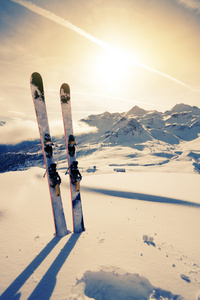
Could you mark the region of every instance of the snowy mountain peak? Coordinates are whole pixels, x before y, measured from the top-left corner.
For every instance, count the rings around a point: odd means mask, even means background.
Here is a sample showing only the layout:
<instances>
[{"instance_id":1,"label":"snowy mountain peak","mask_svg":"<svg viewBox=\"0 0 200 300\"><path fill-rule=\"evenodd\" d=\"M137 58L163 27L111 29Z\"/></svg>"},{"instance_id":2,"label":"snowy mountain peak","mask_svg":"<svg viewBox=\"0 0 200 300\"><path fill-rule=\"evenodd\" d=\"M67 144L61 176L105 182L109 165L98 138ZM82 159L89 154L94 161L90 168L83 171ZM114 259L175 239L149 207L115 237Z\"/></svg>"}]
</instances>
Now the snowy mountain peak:
<instances>
[{"instance_id":1,"label":"snowy mountain peak","mask_svg":"<svg viewBox=\"0 0 200 300\"><path fill-rule=\"evenodd\" d=\"M81 120L81 122L85 123L89 126L97 128L97 131L88 133L86 130L84 134L76 136L80 150L78 155L88 155L96 151L102 146L111 147L118 145L133 148L142 151L150 142L153 147L163 145L171 149L171 146L175 147L183 142L190 142L199 143L200 133L200 117L199 108L183 104L179 104L172 109L165 112L151 111L146 111L136 106L127 112L115 113L106 112L96 115L91 115ZM41 146L39 141L33 141L31 145L30 142L12 146L6 145L0 145L1 159L2 162L0 172L5 172L5 170L14 170L19 169L19 164L22 169L35 165L36 159L39 165L43 165L43 157L41 152L38 152ZM195 161L195 168L200 173L200 166ZM57 143L64 144L64 138L63 138ZM0 122L0 126L4 125L4 122ZM183 111L175 111L181 109L182 107Z\"/></svg>"},{"instance_id":2,"label":"snowy mountain peak","mask_svg":"<svg viewBox=\"0 0 200 300\"><path fill-rule=\"evenodd\" d=\"M177 113L184 112L191 112L196 115L200 115L200 110L199 108L195 106L191 106L186 104L180 103L181 104L177 104L170 110L172 111L179 112Z\"/></svg>"},{"instance_id":3,"label":"snowy mountain peak","mask_svg":"<svg viewBox=\"0 0 200 300\"><path fill-rule=\"evenodd\" d=\"M107 111L103 113L99 116L102 118L106 118L104 119L109 118L111 117L111 113Z\"/></svg>"},{"instance_id":4,"label":"snowy mountain peak","mask_svg":"<svg viewBox=\"0 0 200 300\"><path fill-rule=\"evenodd\" d=\"M137 116L142 116L147 113L147 111L137 106L134 106L133 108L126 113L126 117L127 115L130 116L130 115Z\"/></svg>"},{"instance_id":5,"label":"snowy mountain peak","mask_svg":"<svg viewBox=\"0 0 200 300\"><path fill-rule=\"evenodd\" d=\"M143 128L136 119L132 118L130 118L126 124L126 126L130 128L135 131L142 131L143 129Z\"/></svg>"},{"instance_id":6,"label":"snowy mountain peak","mask_svg":"<svg viewBox=\"0 0 200 300\"><path fill-rule=\"evenodd\" d=\"M129 144L131 145L135 143L140 143L145 142L152 139L150 135L136 119L129 117L130 118L123 117L120 119L112 126L110 131L106 133L105 137L106 137L105 143L106 142L118 144Z\"/></svg>"},{"instance_id":7,"label":"snowy mountain peak","mask_svg":"<svg viewBox=\"0 0 200 300\"><path fill-rule=\"evenodd\" d=\"M127 112L121 113L113 113L105 112L96 116L93 115L81 120L91 126L96 126L98 129L98 134L85 137L86 142L106 142L117 144L133 145L135 143L142 143L148 140L154 139L171 144L179 144L181 140L188 141L197 138L200 132L200 110L199 108L181 103L176 105L170 110L169 110L164 113L156 111L148 111L136 106L135 106Z\"/></svg>"},{"instance_id":8,"label":"snowy mountain peak","mask_svg":"<svg viewBox=\"0 0 200 300\"><path fill-rule=\"evenodd\" d=\"M135 119L131 117L127 118L125 117L120 118L114 125L113 128L118 129L124 128L123 129L125 132L130 131L135 131L142 132L143 130L143 128L139 122Z\"/></svg>"}]
</instances>

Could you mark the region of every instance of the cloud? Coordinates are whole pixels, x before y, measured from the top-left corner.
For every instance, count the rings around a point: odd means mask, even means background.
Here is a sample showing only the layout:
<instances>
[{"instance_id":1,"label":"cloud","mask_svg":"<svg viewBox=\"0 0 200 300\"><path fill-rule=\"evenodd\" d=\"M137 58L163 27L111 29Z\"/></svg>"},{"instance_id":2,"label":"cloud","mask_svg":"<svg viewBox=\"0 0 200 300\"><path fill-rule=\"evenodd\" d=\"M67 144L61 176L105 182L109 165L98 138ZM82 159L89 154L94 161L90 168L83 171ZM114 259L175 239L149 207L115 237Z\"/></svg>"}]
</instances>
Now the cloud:
<instances>
[{"instance_id":1,"label":"cloud","mask_svg":"<svg viewBox=\"0 0 200 300\"><path fill-rule=\"evenodd\" d=\"M38 127L36 122L30 120L26 120L18 119L16 120L8 121L4 126L0 126L0 144L15 144L19 143L23 141L38 139L40 138L39 135ZM96 132L97 128L96 127L92 127L84 123L79 121L74 123L74 131L75 135L87 134ZM52 137L55 136L60 136L64 135L63 122L61 121L53 121L51 122L50 123L50 132Z\"/></svg>"},{"instance_id":2,"label":"cloud","mask_svg":"<svg viewBox=\"0 0 200 300\"><path fill-rule=\"evenodd\" d=\"M73 122L73 124L74 134L77 136L84 134L88 134L97 132L98 129L97 128L93 126L89 126L89 125L85 123L80 121L75 121L77 122ZM50 131L52 136L60 136L64 135L64 132L63 121L59 120L55 120L51 122L50 123Z\"/></svg>"},{"instance_id":3,"label":"cloud","mask_svg":"<svg viewBox=\"0 0 200 300\"><path fill-rule=\"evenodd\" d=\"M200 1L198 0L178 0L178 4L179 3L183 6L193 11L196 11L199 15L200 13Z\"/></svg>"},{"instance_id":4,"label":"cloud","mask_svg":"<svg viewBox=\"0 0 200 300\"><path fill-rule=\"evenodd\" d=\"M96 127L87 125L86 123L79 121L74 124L74 130L76 136L77 134L77 136L82 134L86 134L95 133L99 130Z\"/></svg>"},{"instance_id":5,"label":"cloud","mask_svg":"<svg viewBox=\"0 0 200 300\"><path fill-rule=\"evenodd\" d=\"M3 126L0 126L0 144L14 144L19 143L26 140L30 140L34 139L39 138L39 136L36 122L35 122L28 120L12 120L7 123Z\"/></svg>"},{"instance_id":6,"label":"cloud","mask_svg":"<svg viewBox=\"0 0 200 300\"><path fill-rule=\"evenodd\" d=\"M13 2L17 3L22 6L54 22L75 32L91 41L115 56L116 60L124 61L124 63L128 63L133 65L134 66L138 66L151 72L158 74L158 75L168 79L193 91L195 91L192 87L188 85L174 77L158 70L148 66L140 62L133 57L127 54L126 52L120 51L107 43L93 36L87 32L76 26L67 20L64 19L51 12L36 5L28 1L24 0L10 0ZM197 2L194 0L190 0L192 3L192 1ZM185 0L181 0L179 1L183 1Z\"/></svg>"}]
</instances>

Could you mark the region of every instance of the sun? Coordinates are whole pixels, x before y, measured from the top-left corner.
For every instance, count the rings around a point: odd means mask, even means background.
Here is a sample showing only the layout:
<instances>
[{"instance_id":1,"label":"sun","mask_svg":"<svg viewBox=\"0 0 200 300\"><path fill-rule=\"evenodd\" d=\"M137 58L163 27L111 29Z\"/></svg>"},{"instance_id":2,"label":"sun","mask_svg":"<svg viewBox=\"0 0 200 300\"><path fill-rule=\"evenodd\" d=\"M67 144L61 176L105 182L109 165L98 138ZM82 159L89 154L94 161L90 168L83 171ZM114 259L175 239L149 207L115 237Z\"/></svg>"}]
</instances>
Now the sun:
<instances>
[{"instance_id":1,"label":"sun","mask_svg":"<svg viewBox=\"0 0 200 300\"><path fill-rule=\"evenodd\" d=\"M123 79L128 76L129 70L129 66L127 62L126 57L122 54L116 51L104 51L104 52L99 58L97 62L97 71L99 79L104 82L108 84L115 84L119 82Z\"/></svg>"}]
</instances>

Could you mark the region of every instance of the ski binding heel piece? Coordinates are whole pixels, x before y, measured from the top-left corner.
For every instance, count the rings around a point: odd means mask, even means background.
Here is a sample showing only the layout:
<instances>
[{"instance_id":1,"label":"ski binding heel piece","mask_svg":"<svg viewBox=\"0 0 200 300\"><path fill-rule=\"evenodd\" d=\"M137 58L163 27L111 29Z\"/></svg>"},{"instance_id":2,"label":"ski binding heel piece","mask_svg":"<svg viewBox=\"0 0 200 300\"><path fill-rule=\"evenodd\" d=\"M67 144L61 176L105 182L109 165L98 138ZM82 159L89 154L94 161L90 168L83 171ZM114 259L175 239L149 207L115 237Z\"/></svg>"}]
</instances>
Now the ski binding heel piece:
<instances>
[{"instance_id":1,"label":"ski binding heel piece","mask_svg":"<svg viewBox=\"0 0 200 300\"><path fill-rule=\"evenodd\" d=\"M61 179L57 171L56 170L56 164L54 163L52 163L48 169L48 172L50 180L50 186L56 190L56 195L59 196L60 194L60 188L59 186L61 182Z\"/></svg>"}]
</instances>

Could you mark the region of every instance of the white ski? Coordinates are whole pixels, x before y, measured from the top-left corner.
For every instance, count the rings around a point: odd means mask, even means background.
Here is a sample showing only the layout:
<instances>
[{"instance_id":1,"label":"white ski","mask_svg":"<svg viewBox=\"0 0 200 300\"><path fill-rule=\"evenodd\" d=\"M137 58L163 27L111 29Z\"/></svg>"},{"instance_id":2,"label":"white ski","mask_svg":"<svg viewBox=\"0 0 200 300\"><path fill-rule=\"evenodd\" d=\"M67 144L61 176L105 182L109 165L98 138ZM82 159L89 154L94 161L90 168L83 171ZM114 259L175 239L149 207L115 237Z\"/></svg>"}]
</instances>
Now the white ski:
<instances>
[{"instance_id":1,"label":"white ski","mask_svg":"<svg viewBox=\"0 0 200 300\"><path fill-rule=\"evenodd\" d=\"M69 176L71 195L72 203L73 225L74 232L77 233L81 232L85 230L84 226L82 206L81 199L80 191L80 187L81 175L78 169L78 163L76 160L76 155L75 150L76 146L75 139L73 134L72 117L71 108L70 89L68 84L64 83L60 89L60 97L63 119L65 135L65 138L67 153Z\"/></svg>"},{"instance_id":2,"label":"white ski","mask_svg":"<svg viewBox=\"0 0 200 300\"><path fill-rule=\"evenodd\" d=\"M61 180L59 175L56 169L56 165L53 156L53 144L51 139L49 127L46 107L44 93L43 82L41 77L39 73L33 73L31 76L31 82L30 80L31 89L37 120L40 136L44 158L50 194L54 219L55 231L56 236L61 237L65 236L67 233L67 229L60 192L60 186Z\"/></svg>"}]
</instances>

